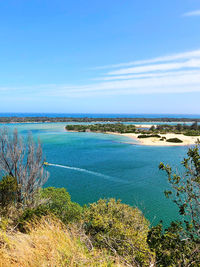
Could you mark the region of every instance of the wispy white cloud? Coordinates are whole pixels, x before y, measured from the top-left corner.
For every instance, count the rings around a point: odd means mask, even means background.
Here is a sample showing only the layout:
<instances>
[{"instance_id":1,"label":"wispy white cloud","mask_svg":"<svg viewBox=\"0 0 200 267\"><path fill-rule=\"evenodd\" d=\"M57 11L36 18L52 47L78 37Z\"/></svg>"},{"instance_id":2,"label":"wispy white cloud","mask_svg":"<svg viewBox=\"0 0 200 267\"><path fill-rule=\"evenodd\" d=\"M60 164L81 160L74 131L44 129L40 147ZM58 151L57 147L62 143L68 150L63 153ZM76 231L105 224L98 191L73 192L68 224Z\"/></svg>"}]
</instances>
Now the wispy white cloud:
<instances>
[{"instance_id":1,"label":"wispy white cloud","mask_svg":"<svg viewBox=\"0 0 200 267\"><path fill-rule=\"evenodd\" d=\"M66 91L60 90L64 93L73 95L76 94L95 93L95 94L99 93L108 94L123 94L128 91L130 94L151 93L167 93L193 92L200 91L200 72L178 75L170 75L166 77L156 77L145 79L137 79L131 80L115 81L102 83L94 84L88 86L84 86L77 88L71 88Z\"/></svg>"},{"instance_id":2,"label":"wispy white cloud","mask_svg":"<svg viewBox=\"0 0 200 267\"><path fill-rule=\"evenodd\" d=\"M154 64L141 66L130 68L121 69L108 72L108 75L116 75L136 73L142 73L160 71L173 70L187 68L200 68L200 58L198 59L192 59L185 62L176 62L170 63Z\"/></svg>"},{"instance_id":3,"label":"wispy white cloud","mask_svg":"<svg viewBox=\"0 0 200 267\"><path fill-rule=\"evenodd\" d=\"M95 69L109 69L116 68L133 66L138 65L143 65L155 63L164 62L168 62L176 60L178 61L181 60L185 60L198 57L199 59L200 57L200 50L196 50L192 51L186 52L174 54L165 56L157 57L145 60L138 60L124 63L108 65L95 67Z\"/></svg>"},{"instance_id":4,"label":"wispy white cloud","mask_svg":"<svg viewBox=\"0 0 200 267\"><path fill-rule=\"evenodd\" d=\"M200 16L200 8L199 10L195 10L190 12L187 12L182 15L185 17L198 16Z\"/></svg>"},{"instance_id":5,"label":"wispy white cloud","mask_svg":"<svg viewBox=\"0 0 200 267\"><path fill-rule=\"evenodd\" d=\"M185 71L181 71L167 72L163 72L157 73L159 72L154 73L150 73L134 74L121 75L117 76L106 76L93 79L93 80L100 81L100 80L103 81L120 80L124 80L137 79L139 78L142 79L154 77L158 77L175 76L186 75L190 73L190 74L199 75L199 71L194 70L190 71L191 70L187 70Z\"/></svg>"},{"instance_id":6,"label":"wispy white cloud","mask_svg":"<svg viewBox=\"0 0 200 267\"><path fill-rule=\"evenodd\" d=\"M1 96L6 94L6 92L13 93L17 92L17 96L28 97L28 96L44 98L48 97L53 99L60 98L82 98L98 96L112 96L142 94L154 94L181 93L200 92L200 50L196 50L185 53L181 53L171 56L166 56L138 62L134 67L128 68L126 67L122 68L121 64L117 69L116 65L102 76L98 77L99 72L97 70L97 75L91 84L91 80L86 84L82 85L72 84L64 84L60 85L56 84L21 87L9 88L0 88Z\"/></svg>"}]
</instances>

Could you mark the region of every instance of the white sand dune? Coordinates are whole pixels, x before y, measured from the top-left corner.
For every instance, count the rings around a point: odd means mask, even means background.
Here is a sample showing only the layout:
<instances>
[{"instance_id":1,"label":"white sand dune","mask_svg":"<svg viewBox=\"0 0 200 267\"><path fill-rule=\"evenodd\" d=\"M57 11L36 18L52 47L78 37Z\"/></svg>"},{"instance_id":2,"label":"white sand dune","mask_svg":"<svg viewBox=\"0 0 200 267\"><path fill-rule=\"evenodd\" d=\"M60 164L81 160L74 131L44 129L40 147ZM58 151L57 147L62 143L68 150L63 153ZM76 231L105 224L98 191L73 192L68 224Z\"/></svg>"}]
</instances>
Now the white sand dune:
<instances>
[{"instance_id":1,"label":"white sand dune","mask_svg":"<svg viewBox=\"0 0 200 267\"><path fill-rule=\"evenodd\" d=\"M200 141L200 136L186 136L182 134L166 133L168 134L160 134L161 137L166 137L166 139L175 138L177 138L183 141L182 143L173 143L159 140L161 139L159 138L152 137L146 138L138 138L138 134L139 135L141 134L130 133L122 134L124 136L125 136L138 140L141 145L154 146L182 146L193 145L197 142L198 138Z\"/></svg>"}]
</instances>

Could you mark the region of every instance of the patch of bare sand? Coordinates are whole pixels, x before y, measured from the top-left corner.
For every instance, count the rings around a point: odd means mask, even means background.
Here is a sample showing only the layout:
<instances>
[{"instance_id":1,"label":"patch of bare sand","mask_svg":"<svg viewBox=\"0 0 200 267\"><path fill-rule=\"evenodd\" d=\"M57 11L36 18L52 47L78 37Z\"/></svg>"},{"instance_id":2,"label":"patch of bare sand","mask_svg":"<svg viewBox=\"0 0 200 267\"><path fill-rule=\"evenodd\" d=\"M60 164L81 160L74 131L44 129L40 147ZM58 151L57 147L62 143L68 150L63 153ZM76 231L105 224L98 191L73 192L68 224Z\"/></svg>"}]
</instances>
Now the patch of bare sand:
<instances>
[{"instance_id":1,"label":"patch of bare sand","mask_svg":"<svg viewBox=\"0 0 200 267\"><path fill-rule=\"evenodd\" d=\"M160 140L161 138L154 137L144 138L139 138L137 137L141 134L130 133L126 133L121 135L125 136L138 140L141 145L156 146L182 146L193 145L197 142L198 138L200 141L200 136L186 136L182 134L176 134L172 133L164 134L160 134L161 137L165 137L166 139L177 138L183 141L182 143L178 143L166 142L166 140L162 141Z\"/></svg>"}]
</instances>

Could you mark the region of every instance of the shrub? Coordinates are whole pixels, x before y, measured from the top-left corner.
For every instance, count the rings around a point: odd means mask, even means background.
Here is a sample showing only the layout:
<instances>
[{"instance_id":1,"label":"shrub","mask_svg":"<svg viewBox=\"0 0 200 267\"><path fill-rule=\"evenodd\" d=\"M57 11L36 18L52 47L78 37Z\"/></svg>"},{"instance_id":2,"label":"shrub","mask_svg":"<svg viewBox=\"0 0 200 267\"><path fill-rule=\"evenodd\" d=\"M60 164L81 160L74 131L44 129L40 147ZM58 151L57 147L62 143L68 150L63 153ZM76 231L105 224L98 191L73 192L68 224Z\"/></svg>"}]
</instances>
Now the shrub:
<instances>
[{"instance_id":1,"label":"shrub","mask_svg":"<svg viewBox=\"0 0 200 267\"><path fill-rule=\"evenodd\" d=\"M199 249L199 245L195 244L195 242L183 237L182 231L183 229L181 223L176 222L172 222L170 226L166 229L163 229L162 224L152 227L149 233L148 238L148 243L152 250L154 250L156 254L156 261L160 267L184 266L199 267L200 259Z\"/></svg>"},{"instance_id":2,"label":"shrub","mask_svg":"<svg viewBox=\"0 0 200 267\"><path fill-rule=\"evenodd\" d=\"M113 199L108 200L104 199L100 199L97 203L90 204L89 208L85 210L84 217L85 226L86 234L90 235L94 245L100 248L104 248L109 249L111 253L120 255L128 262L134 266L149 266L151 258L151 254L146 239L147 241L148 228L149 224L142 214L137 208L133 208L127 205Z\"/></svg>"},{"instance_id":3,"label":"shrub","mask_svg":"<svg viewBox=\"0 0 200 267\"><path fill-rule=\"evenodd\" d=\"M178 138L170 138L165 141L167 142L178 143L182 143L183 141Z\"/></svg>"},{"instance_id":4,"label":"shrub","mask_svg":"<svg viewBox=\"0 0 200 267\"><path fill-rule=\"evenodd\" d=\"M39 194L39 198L44 201L46 200L46 204L43 204L48 210L54 214L65 223L71 222L72 221L76 221L80 219L82 211L82 207L78 204L74 202L71 201L71 198L69 194L66 190L65 188L61 188L49 187L41 190Z\"/></svg>"},{"instance_id":5,"label":"shrub","mask_svg":"<svg viewBox=\"0 0 200 267\"><path fill-rule=\"evenodd\" d=\"M157 134L153 134L147 135L143 134L145 135L139 135L138 138L151 138L149 137L153 138L153 137L157 138L161 138L161 136Z\"/></svg>"},{"instance_id":6,"label":"shrub","mask_svg":"<svg viewBox=\"0 0 200 267\"><path fill-rule=\"evenodd\" d=\"M25 209L21 216L19 217L18 222L18 230L20 230L22 232L27 232L28 228L27 227L27 223L31 222L31 221L33 222L34 220L39 221L42 217L47 215L51 213L50 212L47 207L43 206L45 205L41 205L35 208L29 208Z\"/></svg>"},{"instance_id":7,"label":"shrub","mask_svg":"<svg viewBox=\"0 0 200 267\"><path fill-rule=\"evenodd\" d=\"M3 207L5 207L11 203L12 203L17 200L17 193L18 187L16 178L15 178L11 176L4 176L0 182L0 205Z\"/></svg>"},{"instance_id":8,"label":"shrub","mask_svg":"<svg viewBox=\"0 0 200 267\"><path fill-rule=\"evenodd\" d=\"M188 131L183 134L186 136L200 136L200 131L192 130Z\"/></svg>"},{"instance_id":9,"label":"shrub","mask_svg":"<svg viewBox=\"0 0 200 267\"><path fill-rule=\"evenodd\" d=\"M149 137L149 136L145 134L142 134L137 137L139 138L145 138Z\"/></svg>"},{"instance_id":10,"label":"shrub","mask_svg":"<svg viewBox=\"0 0 200 267\"><path fill-rule=\"evenodd\" d=\"M51 214L55 215L58 218L64 223L67 224L70 222L77 221L81 218L82 211L82 207L78 204L74 202L72 202L69 194L66 190L65 188L59 188L49 187L40 190L37 196L37 200L41 203L34 208L26 208L21 216L20 215L18 227L22 232L26 231L26 226L27 222L33 221L35 219L40 219L44 216Z\"/></svg>"}]
</instances>

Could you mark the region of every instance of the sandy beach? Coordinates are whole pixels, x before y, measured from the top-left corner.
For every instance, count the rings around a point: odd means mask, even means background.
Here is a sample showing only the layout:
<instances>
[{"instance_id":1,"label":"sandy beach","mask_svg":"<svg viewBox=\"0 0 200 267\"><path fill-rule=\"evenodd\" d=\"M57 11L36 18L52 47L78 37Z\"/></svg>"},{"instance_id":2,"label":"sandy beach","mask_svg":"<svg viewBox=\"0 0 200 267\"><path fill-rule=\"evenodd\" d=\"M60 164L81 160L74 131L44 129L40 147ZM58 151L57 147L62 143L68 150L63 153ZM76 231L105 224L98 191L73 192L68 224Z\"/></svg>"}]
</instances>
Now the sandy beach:
<instances>
[{"instance_id":1,"label":"sandy beach","mask_svg":"<svg viewBox=\"0 0 200 267\"><path fill-rule=\"evenodd\" d=\"M183 141L182 143L172 143L164 141L161 141L160 138L154 138L156 137L150 138L138 138L138 134L139 135L141 134L129 133L124 133L126 134L121 134L121 135L132 138L135 140L139 141L139 144L143 145L152 146L182 146L193 145L197 142L198 138L200 141L200 137L196 136L186 136L182 134L176 134L172 133L164 134L160 134L161 137L166 137L166 139L173 138L177 138Z\"/></svg>"}]
</instances>

